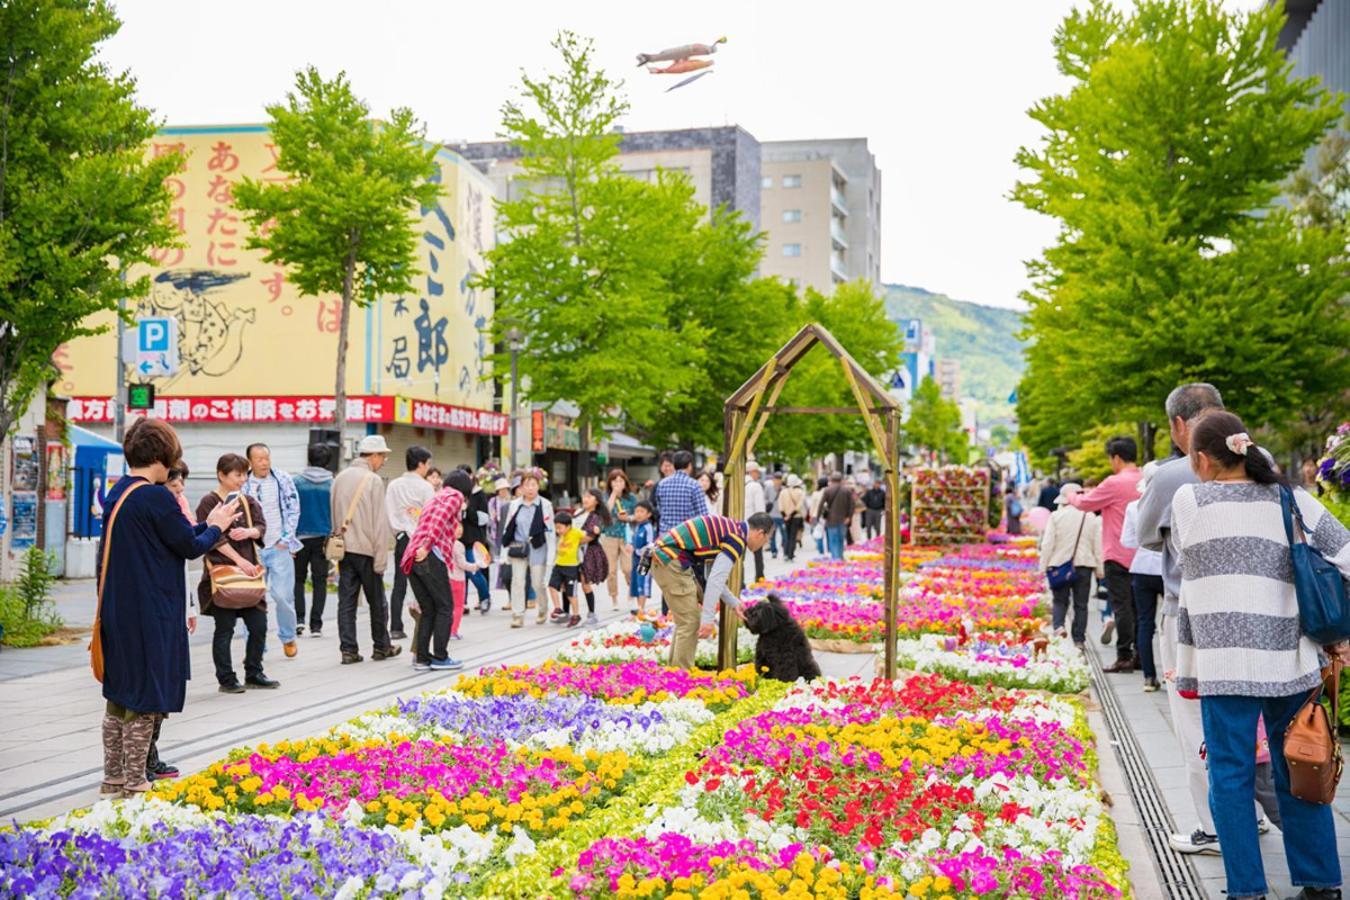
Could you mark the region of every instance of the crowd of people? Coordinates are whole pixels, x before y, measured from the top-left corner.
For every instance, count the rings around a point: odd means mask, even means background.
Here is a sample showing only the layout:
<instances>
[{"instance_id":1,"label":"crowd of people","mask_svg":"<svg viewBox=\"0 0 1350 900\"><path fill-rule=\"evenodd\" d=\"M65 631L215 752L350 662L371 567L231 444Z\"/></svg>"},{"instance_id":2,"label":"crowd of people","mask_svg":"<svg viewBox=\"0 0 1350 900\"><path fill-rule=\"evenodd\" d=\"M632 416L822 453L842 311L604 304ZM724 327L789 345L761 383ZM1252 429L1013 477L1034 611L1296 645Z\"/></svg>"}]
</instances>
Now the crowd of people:
<instances>
[{"instance_id":1,"label":"crowd of people","mask_svg":"<svg viewBox=\"0 0 1350 900\"><path fill-rule=\"evenodd\" d=\"M1103 644L1115 643L1115 661L1104 670L1115 675L1142 674L1142 691L1158 692L1166 681L1170 715L1197 822L1192 831L1171 835L1170 844L1177 852L1223 854L1229 897L1264 897L1268 891L1257 837L1274 823L1282 832L1289 873L1303 900L1329 900L1340 895L1341 874L1331 806L1293 796L1283 746L1285 730L1299 709L1323 686L1323 669L1334 659L1350 663L1350 643L1321 646L1301 632L1291 553L1295 538L1284 519L1302 515L1302 539L1350 579L1350 532L1307 491L1291 486L1268 451L1254 443L1241 419L1225 408L1218 390L1202 382L1176 387L1164 405L1175 453L1140 468L1135 439L1117 436L1105 444L1112 474L1087 491L1075 482L1045 485L1037 504L1053 508L1039 541L1040 560L1052 593L1052 627L1084 648L1092 582L1104 585L1108 615L1100 637ZM1071 604L1071 631L1065 631Z\"/></svg>"}]
</instances>

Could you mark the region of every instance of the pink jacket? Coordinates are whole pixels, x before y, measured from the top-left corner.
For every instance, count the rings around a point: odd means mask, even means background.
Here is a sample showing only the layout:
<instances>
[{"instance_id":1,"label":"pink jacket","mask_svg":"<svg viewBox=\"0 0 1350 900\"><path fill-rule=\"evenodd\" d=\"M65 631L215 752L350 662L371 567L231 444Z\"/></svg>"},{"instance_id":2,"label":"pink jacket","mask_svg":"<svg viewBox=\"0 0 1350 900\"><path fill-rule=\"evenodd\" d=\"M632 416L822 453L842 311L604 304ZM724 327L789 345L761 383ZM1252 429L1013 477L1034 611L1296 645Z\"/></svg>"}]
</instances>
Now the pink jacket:
<instances>
[{"instance_id":1,"label":"pink jacket","mask_svg":"<svg viewBox=\"0 0 1350 900\"><path fill-rule=\"evenodd\" d=\"M1103 554L1106 561L1113 561L1128 569L1133 563L1135 550L1122 545L1121 536L1127 505L1139 498L1138 483L1142 475L1138 468L1128 468L1106 478L1101 484L1089 491L1075 495L1069 502L1076 508L1088 512L1100 512L1103 520Z\"/></svg>"},{"instance_id":2,"label":"pink jacket","mask_svg":"<svg viewBox=\"0 0 1350 900\"><path fill-rule=\"evenodd\" d=\"M476 572L485 567L478 563L471 563L467 561L463 544L456 539L453 543L453 559L449 567L449 577L452 582L466 582L466 572Z\"/></svg>"}]
</instances>

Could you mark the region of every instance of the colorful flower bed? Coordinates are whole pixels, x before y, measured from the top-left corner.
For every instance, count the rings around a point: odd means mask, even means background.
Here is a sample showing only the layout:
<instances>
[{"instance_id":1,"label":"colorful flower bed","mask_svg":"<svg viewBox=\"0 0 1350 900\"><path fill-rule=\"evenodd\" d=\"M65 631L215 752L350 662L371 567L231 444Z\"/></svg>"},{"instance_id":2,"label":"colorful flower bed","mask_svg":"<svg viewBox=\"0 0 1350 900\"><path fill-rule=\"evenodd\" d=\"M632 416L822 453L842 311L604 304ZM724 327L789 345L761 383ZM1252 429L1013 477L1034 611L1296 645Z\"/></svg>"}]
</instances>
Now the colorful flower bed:
<instances>
[{"instance_id":1,"label":"colorful flower bed","mask_svg":"<svg viewBox=\"0 0 1350 900\"><path fill-rule=\"evenodd\" d=\"M47 823L0 833L0 896L216 896L710 898L1118 897L1128 882L1093 777L1094 759L1081 705L1073 699L1004 688L1023 685L1067 693L1081 689L1082 660L1038 636L1024 549L1015 544L913 556L901 650L906 666L926 671L895 682L854 680L791 685L761 681L748 665L723 673L666 669L656 641L632 644L636 623L593 632L560 649L558 660L464 674L449 688L411 696L337 726L323 737L241 749L201 772L159 786L146 800L105 802ZM874 561L859 558L799 572L804 589L789 603L808 627L813 606L833 630L879 628L880 605L857 586L881 575ZM824 571L838 575L839 594L828 593Z\"/></svg>"},{"instance_id":2,"label":"colorful flower bed","mask_svg":"<svg viewBox=\"0 0 1350 900\"><path fill-rule=\"evenodd\" d=\"M615 663L642 660L664 663L669 660L674 629L672 621L668 618L653 622L622 621L603 628L585 632L558 651L554 656L563 661L577 663ZM715 638L699 640L695 656L695 664L703 668L716 667L718 644ZM738 663L746 663L753 660L757 638L742 626L738 631Z\"/></svg>"}]
</instances>

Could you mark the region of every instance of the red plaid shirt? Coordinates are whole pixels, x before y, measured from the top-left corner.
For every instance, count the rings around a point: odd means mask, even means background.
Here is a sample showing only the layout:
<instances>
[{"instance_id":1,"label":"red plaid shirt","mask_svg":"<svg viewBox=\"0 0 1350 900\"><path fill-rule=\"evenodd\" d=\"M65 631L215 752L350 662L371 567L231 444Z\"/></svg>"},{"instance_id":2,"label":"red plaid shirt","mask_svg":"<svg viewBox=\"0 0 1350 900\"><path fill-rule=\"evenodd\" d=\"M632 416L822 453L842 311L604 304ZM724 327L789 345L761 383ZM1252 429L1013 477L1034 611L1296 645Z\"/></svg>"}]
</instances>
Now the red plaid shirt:
<instances>
[{"instance_id":1,"label":"red plaid shirt","mask_svg":"<svg viewBox=\"0 0 1350 900\"><path fill-rule=\"evenodd\" d=\"M465 497L452 487L444 487L424 506L399 566L405 574L410 572L418 551L423 548L437 552L440 558L449 565L453 559L454 538L455 526L459 523Z\"/></svg>"}]
</instances>

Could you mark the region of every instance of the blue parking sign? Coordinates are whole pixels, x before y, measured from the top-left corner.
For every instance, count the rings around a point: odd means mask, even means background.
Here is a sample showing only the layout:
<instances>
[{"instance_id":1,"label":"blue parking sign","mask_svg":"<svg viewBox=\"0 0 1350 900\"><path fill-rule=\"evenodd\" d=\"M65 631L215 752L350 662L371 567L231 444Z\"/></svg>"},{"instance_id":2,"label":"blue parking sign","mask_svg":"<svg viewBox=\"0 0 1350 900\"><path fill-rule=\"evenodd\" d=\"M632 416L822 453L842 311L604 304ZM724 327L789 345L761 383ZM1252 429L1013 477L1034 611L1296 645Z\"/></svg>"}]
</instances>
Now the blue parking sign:
<instances>
[{"instance_id":1,"label":"blue parking sign","mask_svg":"<svg viewBox=\"0 0 1350 900\"><path fill-rule=\"evenodd\" d=\"M167 352L170 348L170 320L166 318L147 318L138 320L139 331L138 348L141 353Z\"/></svg>"}]
</instances>

